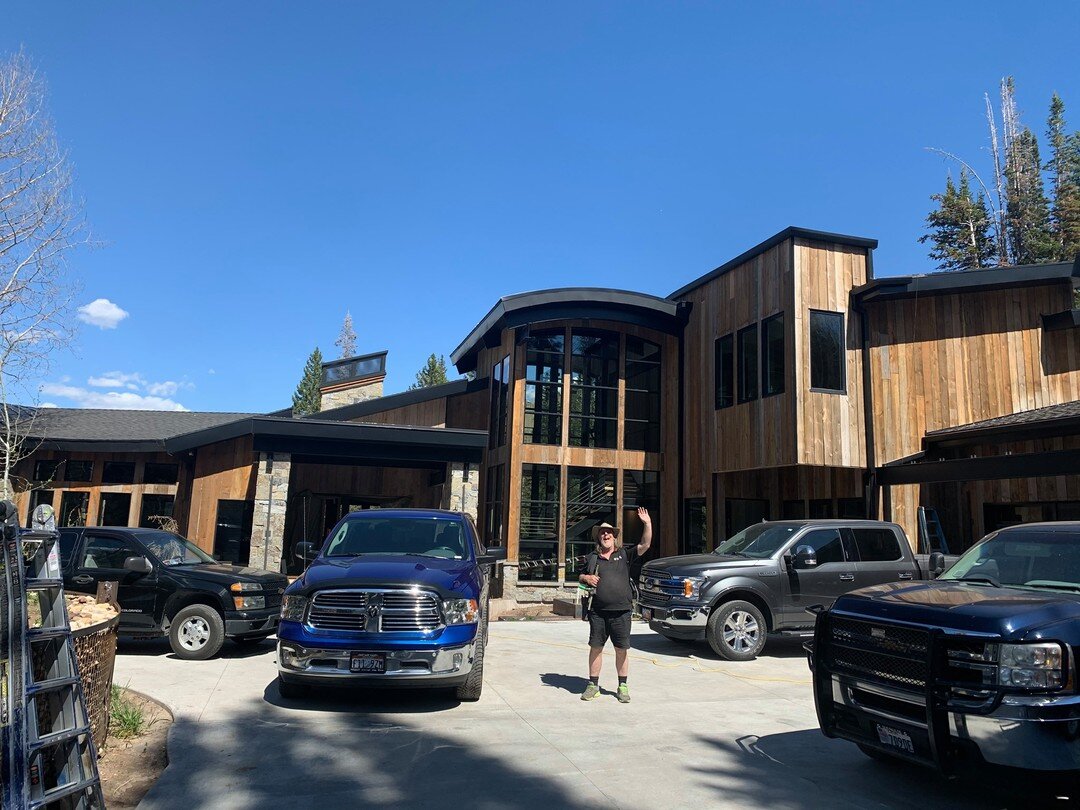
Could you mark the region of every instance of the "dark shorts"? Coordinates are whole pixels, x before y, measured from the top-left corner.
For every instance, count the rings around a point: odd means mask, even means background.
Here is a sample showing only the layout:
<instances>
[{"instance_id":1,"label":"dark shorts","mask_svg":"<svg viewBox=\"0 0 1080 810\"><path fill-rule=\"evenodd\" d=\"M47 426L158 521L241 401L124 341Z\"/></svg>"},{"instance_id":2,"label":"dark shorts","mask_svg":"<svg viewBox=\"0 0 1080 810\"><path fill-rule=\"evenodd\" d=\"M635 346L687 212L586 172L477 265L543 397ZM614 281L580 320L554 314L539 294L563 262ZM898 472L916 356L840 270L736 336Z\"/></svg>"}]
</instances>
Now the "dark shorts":
<instances>
[{"instance_id":1,"label":"dark shorts","mask_svg":"<svg viewBox=\"0 0 1080 810\"><path fill-rule=\"evenodd\" d=\"M590 615L589 621L590 629L589 646L593 648L603 648L610 637L613 647L620 649L628 649L630 645L631 623L632 611L593 611Z\"/></svg>"}]
</instances>

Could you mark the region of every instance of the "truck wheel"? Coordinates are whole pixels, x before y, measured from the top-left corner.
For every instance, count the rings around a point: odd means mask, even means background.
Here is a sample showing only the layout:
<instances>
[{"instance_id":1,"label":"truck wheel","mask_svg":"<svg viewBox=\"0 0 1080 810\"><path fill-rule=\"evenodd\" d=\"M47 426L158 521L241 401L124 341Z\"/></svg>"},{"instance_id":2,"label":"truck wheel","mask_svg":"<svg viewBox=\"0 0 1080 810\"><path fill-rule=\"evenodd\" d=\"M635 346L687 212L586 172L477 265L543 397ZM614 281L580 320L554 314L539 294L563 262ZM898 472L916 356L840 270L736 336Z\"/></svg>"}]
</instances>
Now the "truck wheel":
<instances>
[{"instance_id":1,"label":"truck wheel","mask_svg":"<svg viewBox=\"0 0 1080 810\"><path fill-rule=\"evenodd\" d=\"M195 604L181 609L172 619L169 633L170 645L174 653L180 658L186 660L203 660L211 658L219 652L224 640L224 623L220 614L209 605Z\"/></svg>"},{"instance_id":2,"label":"truck wheel","mask_svg":"<svg viewBox=\"0 0 1080 810\"><path fill-rule=\"evenodd\" d=\"M306 697L308 693L308 688L303 685L291 683L284 680L279 676L277 680L277 685L280 696L285 699L300 699Z\"/></svg>"},{"instance_id":3,"label":"truck wheel","mask_svg":"<svg viewBox=\"0 0 1080 810\"><path fill-rule=\"evenodd\" d=\"M458 700L471 702L479 700L482 691L483 681L483 664L486 645L486 628L477 634L477 644L474 655L473 665L465 683L457 687L455 693Z\"/></svg>"},{"instance_id":4,"label":"truck wheel","mask_svg":"<svg viewBox=\"0 0 1080 810\"><path fill-rule=\"evenodd\" d=\"M749 661L755 659L764 647L767 631L767 624L760 610L753 604L743 601L733 601L722 605L711 612L707 625L706 635L710 646L720 657L732 661Z\"/></svg>"}]
</instances>

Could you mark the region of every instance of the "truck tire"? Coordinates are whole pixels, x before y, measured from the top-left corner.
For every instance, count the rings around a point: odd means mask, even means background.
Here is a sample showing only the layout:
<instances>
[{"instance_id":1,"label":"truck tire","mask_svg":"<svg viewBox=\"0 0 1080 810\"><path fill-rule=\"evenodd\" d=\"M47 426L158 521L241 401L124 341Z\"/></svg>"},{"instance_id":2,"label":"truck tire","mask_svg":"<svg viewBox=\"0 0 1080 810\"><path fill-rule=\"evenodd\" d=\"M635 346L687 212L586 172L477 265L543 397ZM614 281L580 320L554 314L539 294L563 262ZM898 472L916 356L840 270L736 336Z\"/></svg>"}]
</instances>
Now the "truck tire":
<instances>
[{"instance_id":1,"label":"truck tire","mask_svg":"<svg viewBox=\"0 0 1080 810\"><path fill-rule=\"evenodd\" d=\"M483 681L483 665L486 642L486 622L484 627L477 635L477 644L474 654L473 666L465 682L456 688L455 695L458 700L471 702L479 700L482 691Z\"/></svg>"},{"instance_id":2,"label":"truck tire","mask_svg":"<svg viewBox=\"0 0 1080 810\"><path fill-rule=\"evenodd\" d=\"M279 676L277 680L277 687L280 696L285 699L300 699L308 696L308 690L307 686L287 682Z\"/></svg>"},{"instance_id":3,"label":"truck tire","mask_svg":"<svg viewBox=\"0 0 1080 810\"><path fill-rule=\"evenodd\" d=\"M219 653L224 641L224 624L221 614L206 604L194 604L181 609L172 619L169 632L170 645L174 653L183 660L206 660Z\"/></svg>"},{"instance_id":4,"label":"truck tire","mask_svg":"<svg viewBox=\"0 0 1080 810\"><path fill-rule=\"evenodd\" d=\"M712 650L727 661L750 661L757 657L765 645L767 630L767 624L760 610L754 605L745 601L732 601L720 605L711 612L707 625L706 636Z\"/></svg>"}]
</instances>

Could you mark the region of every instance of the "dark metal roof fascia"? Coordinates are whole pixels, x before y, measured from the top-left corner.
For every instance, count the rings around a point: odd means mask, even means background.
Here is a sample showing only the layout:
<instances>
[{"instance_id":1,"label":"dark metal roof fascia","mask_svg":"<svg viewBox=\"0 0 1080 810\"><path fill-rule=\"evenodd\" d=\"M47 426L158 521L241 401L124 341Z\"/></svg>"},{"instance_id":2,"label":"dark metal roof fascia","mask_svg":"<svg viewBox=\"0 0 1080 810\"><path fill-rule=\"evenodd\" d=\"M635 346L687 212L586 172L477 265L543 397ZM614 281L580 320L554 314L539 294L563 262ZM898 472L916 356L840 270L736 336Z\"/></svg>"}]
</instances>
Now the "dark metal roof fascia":
<instances>
[{"instance_id":1,"label":"dark metal roof fascia","mask_svg":"<svg viewBox=\"0 0 1080 810\"><path fill-rule=\"evenodd\" d=\"M675 299L718 277L788 239L801 238L812 241L849 245L855 247L863 247L872 250L877 248L879 240L863 237L859 237L790 226L711 271L684 286L667 296L670 299Z\"/></svg>"},{"instance_id":2,"label":"dark metal roof fascia","mask_svg":"<svg viewBox=\"0 0 1080 810\"><path fill-rule=\"evenodd\" d=\"M437 399L487 389L488 381L486 377L476 380L459 379L440 385L406 391L307 415L300 419L319 421L348 421L355 418Z\"/></svg>"},{"instance_id":3,"label":"dark metal roof fascia","mask_svg":"<svg viewBox=\"0 0 1080 810\"><path fill-rule=\"evenodd\" d=\"M988 426L980 428L965 428L945 429L923 436L923 447L954 447L980 443L985 440L995 438L999 441L1021 441L1031 438L1060 435L1065 434L1070 435L1080 432L1080 416L1066 416L1057 418Z\"/></svg>"},{"instance_id":4,"label":"dark metal roof fascia","mask_svg":"<svg viewBox=\"0 0 1080 810\"><path fill-rule=\"evenodd\" d=\"M514 294L501 298L450 355L451 361L460 371L466 370L461 361L473 352L488 333L506 323L512 314L540 308L563 307L558 318L571 318L578 314L573 310L596 309L610 307L653 313L654 317L662 319L669 318L674 325L683 315L676 302L644 293L603 288L560 288L556 289ZM602 313L596 312L591 317L602 317ZM609 317L617 320L618 316L613 312Z\"/></svg>"},{"instance_id":5,"label":"dark metal roof fascia","mask_svg":"<svg viewBox=\"0 0 1080 810\"><path fill-rule=\"evenodd\" d=\"M139 453L166 452L165 440L161 439L133 440L95 440L73 439L38 439L30 438L30 442L35 443L35 449L40 449L71 452L118 453L134 452Z\"/></svg>"},{"instance_id":6,"label":"dark metal roof fascia","mask_svg":"<svg viewBox=\"0 0 1080 810\"><path fill-rule=\"evenodd\" d=\"M852 290L853 299L862 303L903 298L914 296L944 295L973 291L989 291L1015 287L1047 285L1072 280L1074 287L1080 278L1080 258L1077 262L1033 265L950 272L913 276L900 276L876 279Z\"/></svg>"}]
</instances>

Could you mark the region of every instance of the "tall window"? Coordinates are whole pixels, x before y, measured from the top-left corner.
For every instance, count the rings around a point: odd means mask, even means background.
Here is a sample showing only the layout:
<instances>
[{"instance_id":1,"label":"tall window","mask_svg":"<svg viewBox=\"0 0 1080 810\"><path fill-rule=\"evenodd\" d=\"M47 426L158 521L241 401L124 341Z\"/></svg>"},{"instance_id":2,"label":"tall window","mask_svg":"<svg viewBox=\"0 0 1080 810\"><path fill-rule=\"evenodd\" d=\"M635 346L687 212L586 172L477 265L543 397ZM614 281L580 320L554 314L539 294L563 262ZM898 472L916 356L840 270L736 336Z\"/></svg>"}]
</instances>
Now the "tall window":
<instances>
[{"instance_id":1,"label":"tall window","mask_svg":"<svg viewBox=\"0 0 1080 810\"><path fill-rule=\"evenodd\" d=\"M714 372L715 380L715 408L720 409L734 405L734 334L729 334L715 340Z\"/></svg>"},{"instance_id":2,"label":"tall window","mask_svg":"<svg viewBox=\"0 0 1080 810\"><path fill-rule=\"evenodd\" d=\"M558 552L560 488L560 467L552 465L524 464L522 468L522 480L519 534L519 581L556 581L558 576L557 556Z\"/></svg>"},{"instance_id":3,"label":"tall window","mask_svg":"<svg viewBox=\"0 0 1080 810\"><path fill-rule=\"evenodd\" d=\"M564 363L564 333L560 331L533 333L528 339L526 353L524 434L523 439L525 443L560 445L562 426L562 379Z\"/></svg>"},{"instance_id":4,"label":"tall window","mask_svg":"<svg viewBox=\"0 0 1080 810\"><path fill-rule=\"evenodd\" d=\"M612 448L617 447L618 407L618 367L619 339L617 334L574 330L571 341L570 411L569 446Z\"/></svg>"},{"instance_id":5,"label":"tall window","mask_svg":"<svg viewBox=\"0 0 1080 810\"><path fill-rule=\"evenodd\" d=\"M131 493L101 493L98 520L98 526L128 526L131 502Z\"/></svg>"},{"instance_id":6,"label":"tall window","mask_svg":"<svg viewBox=\"0 0 1080 810\"><path fill-rule=\"evenodd\" d=\"M846 392L844 341L844 317L842 313L818 311L810 310L810 365L811 389L839 392Z\"/></svg>"},{"instance_id":7,"label":"tall window","mask_svg":"<svg viewBox=\"0 0 1080 810\"><path fill-rule=\"evenodd\" d=\"M503 517L504 493L504 465L498 465L488 468L486 487L486 511L484 525L485 530L484 545L505 545Z\"/></svg>"},{"instance_id":8,"label":"tall window","mask_svg":"<svg viewBox=\"0 0 1080 810\"><path fill-rule=\"evenodd\" d=\"M248 565L250 552L250 538L252 529L254 506L254 501L230 500L218 500L214 545L214 555L216 559L239 565Z\"/></svg>"},{"instance_id":9,"label":"tall window","mask_svg":"<svg viewBox=\"0 0 1080 810\"><path fill-rule=\"evenodd\" d=\"M61 509L57 519L58 526L64 527L77 526L85 526L89 507L89 492L64 491L61 500Z\"/></svg>"},{"instance_id":10,"label":"tall window","mask_svg":"<svg viewBox=\"0 0 1080 810\"><path fill-rule=\"evenodd\" d=\"M582 467L568 467L567 472L567 501L565 513L566 535L566 566L565 577L567 582L574 582L584 570L582 557L594 549L591 533L593 528L603 522L616 526L616 474L614 470Z\"/></svg>"},{"instance_id":11,"label":"tall window","mask_svg":"<svg viewBox=\"0 0 1080 810\"><path fill-rule=\"evenodd\" d=\"M637 517L637 507L641 506L648 509L652 520L654 544L649 556L654 557L659 546L661 526L660 519L660 474L655 471L623 470L622 537L624 545L633 545L640 541L644 526ZM636 565L632 572L636 578L640 569L640 565Z\"/></svg>"},{"instance_id":12,"label":"tall window","mask_svg":"<svg viewBox=\"0 0 1080 810\"><path fill-rule=\"evenodd\" d=\"M762 397L783 393L784 389L784 375L785 371L784 350L784 316L782 312L767 319L762 322L761 344L762 358Z\"/></svg>"},{"instance_id":13,"label":"tall window","mask_svg":"<svg viewBox=\"0 0 1080 810\"><path fill-rule=\"evenodd\" d=\"M707 528L706 498L691 498L684 501L684 516L685 536L682 544L681 553L688 554L699 554L708 552L706 526Z\"/></svg>"},{"instance_id":14,"label":"tall window","mask_svg":"<svg viewBox=\"0 0 1080 810\"><path fill-rule=\"evenodd\" d=\"M625 449L658 452L660 448L661 370L661 349L659 345L636 337L626 336L625 380L625 432L623 445Z\"/></svg>"},{"instance_id":15,"label":"tall window","mask_svg":"<svg viewBox=\"0 0 1080 810\"><path fill-rule=\"evenodd\" d=\"M738 333L738 402L746 402L758 398L758 327L756 323L742 329Z\"/></svg>"},{"instance_id":16,"label":"tall window","mask_svg":"<svg viewBox=\"0 0 1080 810\"><path fill-rule=\"evenodd\" d=\"M503 446L506 442L508 395L510 372L509 364L510 360L509 354L493 366L491 376L489 433L489 448Z\"/></svg>"},{"instance_id":17,"label":"tall window","mask_svg":"<svg viewBox=\"0 0 1080 810\"><path fill-rule=\"evenodd\" d=\"M174 495L164 495L144 494L141 499L139 526L145 528L163 528L162 521L153 518L169 518L173 516Z\"/></svg>"}]
</instances>

